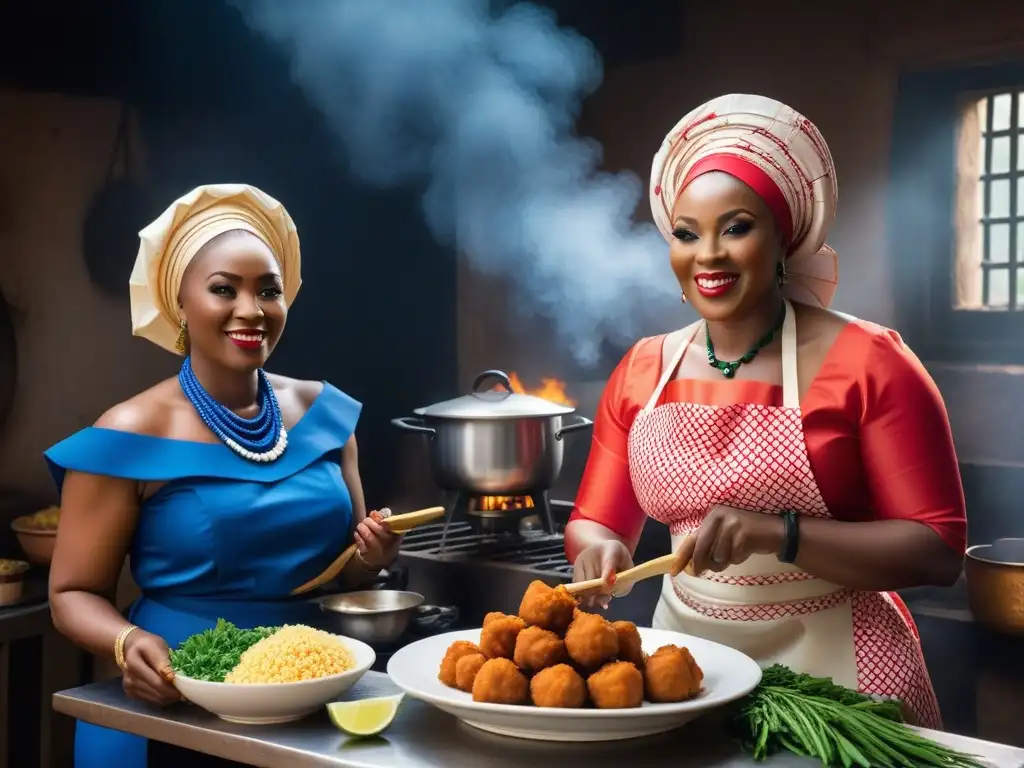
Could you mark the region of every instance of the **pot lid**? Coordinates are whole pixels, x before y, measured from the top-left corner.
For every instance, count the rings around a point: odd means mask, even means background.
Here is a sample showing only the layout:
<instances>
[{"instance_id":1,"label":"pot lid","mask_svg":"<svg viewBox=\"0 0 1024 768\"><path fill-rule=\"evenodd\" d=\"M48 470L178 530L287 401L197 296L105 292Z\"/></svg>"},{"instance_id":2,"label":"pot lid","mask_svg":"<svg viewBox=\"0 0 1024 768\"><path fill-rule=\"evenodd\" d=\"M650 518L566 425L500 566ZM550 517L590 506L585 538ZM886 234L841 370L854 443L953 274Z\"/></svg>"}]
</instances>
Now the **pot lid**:
<instances>
[{"instance_id":1,"label":"pot lid","mask_svg":"<svg viewBox=\"0 0 1024 768\"><path fill-rule=\"evenodd\" d=\"M413 412L418 416L453 419L506 419L555 416L573 413L574 407L552 402L536 396L513 392L509 377L504 372L497 370L487 370L475 377L471 394L417 409ZM481 386L489 379L497 379L503 390L481 390Z\"/></svg>"}]
</instances>

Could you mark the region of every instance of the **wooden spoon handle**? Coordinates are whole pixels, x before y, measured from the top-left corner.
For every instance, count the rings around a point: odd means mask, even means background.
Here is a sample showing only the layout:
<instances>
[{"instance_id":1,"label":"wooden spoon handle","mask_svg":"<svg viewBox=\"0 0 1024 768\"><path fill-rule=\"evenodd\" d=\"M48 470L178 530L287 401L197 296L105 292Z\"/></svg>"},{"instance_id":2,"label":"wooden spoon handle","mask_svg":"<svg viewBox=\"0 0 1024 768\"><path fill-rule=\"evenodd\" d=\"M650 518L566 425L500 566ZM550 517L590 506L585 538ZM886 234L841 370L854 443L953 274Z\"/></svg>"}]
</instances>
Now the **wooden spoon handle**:
<instances>
[{"instance_id":1,"label":"wooden spoon handle","mask_svg":"<svg viewBox=\"0 0 1024 768\"><path fill-rule=\"evenodd\" d=\"M318 576L293 590L290 595L303 594L331 581L339 575L357 550L356 544L352 544L344 550L342 554L323 572Z\"/></svg>"},{"instance_id":2,"label":"wooden spoon handle","mask_svg":"<svg viewBox=\"0 0 1024 768\"><path fill-rule=\"evenodd\" d=\"M675 552L667 555L653 559L632 568L619 572L616 576L612 591L613 595L625 588L645 579L664 575L670 573L677 558ZM575 595L589 591L602 588L606 583L602 578L588 580L565 585L566 590ZM689 562L685 567L689 573Z\"/></svg>"},{"instance_id":3,"label":"wooden spoon handle","mask_svg":"<svg viewBox=\"0 0 1024 768\"><path fill-rule=\"evenodd\" d=\"M570 594L576 595L600 588L606 584L605 580L601 578L596 578L589 580L565 584L564 587Z\"/></svg>"},{"instance_id":4,"label":"wooden spoon handle","mask_svg":"<svg viewBox=\"0 0 1024 768\"><path fill-rule=\"evenodd\" d=\"M418 526L432 522L444 516L445 508L441 506L437 506L398 515L394 515L381 521L385 525L394 533L404 533Z\"/></svg>"},{"instance_id":5,"label":"wooden spoon handle","mask_svg":"<svg viewBox=\"0 0 1024 768\"><path fill-rule=\"evenodd\" d=\"M437 506L385 518L382 522L394 533L399 534L405 533L419 525L431 522L445 515L445 507ZM297 588L292 591L291 595L303 594L331 581L339 575L357 550L354 542L320 575Z\"/></svg>"}]
</instances>

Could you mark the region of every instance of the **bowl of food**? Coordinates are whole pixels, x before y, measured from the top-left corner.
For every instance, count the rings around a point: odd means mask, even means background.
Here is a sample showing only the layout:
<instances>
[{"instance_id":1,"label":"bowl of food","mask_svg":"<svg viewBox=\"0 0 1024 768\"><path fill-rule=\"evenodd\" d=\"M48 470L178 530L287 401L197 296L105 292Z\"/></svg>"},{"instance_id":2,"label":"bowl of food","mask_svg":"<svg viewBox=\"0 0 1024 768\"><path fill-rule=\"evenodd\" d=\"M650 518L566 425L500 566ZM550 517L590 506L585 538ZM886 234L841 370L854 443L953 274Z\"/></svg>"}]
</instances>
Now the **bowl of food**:
<instances>
[{"instance_id":1,"label":"bowl of food","mask_svg":"<svg viewBox=\"0 0 1024 768\"><path fill-rule=\"evenodd\" d=\"M29 563L20 560L0 559L0 606L12 605L20 601L24 593L24 576L30 568Z\"/></svg>"},{"instance_id":2,"label":"bowl of food","mask_svg":"<svg viewBox=\"0 0 1024 768\"><path fill-rule=\"evenodd\" d=\"M506 736L547 741L607 741L645 736L675 729L704 713L744 697L758 685L762 671L756 662L741 652L707 640L670 631L637 627L629 622L610 622L601 616L581 611L568 591L534 581L524 595L518 615L488 614L481 628L433 636L401 648L389 661L388 674L404 692L452 714L470 726Z\"/></svg>"},{"instance_id":3,"label":"bowl of food","mask_svg":"<svg viewBox=\"0 0 1024 768\"><path fill-rule=\"evenodd\" d=\"M60 507L52 506L43 509L33 514L15 518L11 524L11 528L16 535L18 542L28 561L37 565L48 566L52 560L57 530L60 517Z\"/></svg>"},{"instance_id":4,"label":"bowl of food","mask_svg":"<svg viewBox=\"0 0 1024 768\"><path fill-rule=\"evenodd\" d=\"M170 653L175 685L185 699L227 721L245 724L267 724L288 722L303 718L346 693L372 666L376 658L373 649L363 642L301 625L290 625L243 630L221 619L214 628L188 638Z\"/></svg>"}]
</instances>

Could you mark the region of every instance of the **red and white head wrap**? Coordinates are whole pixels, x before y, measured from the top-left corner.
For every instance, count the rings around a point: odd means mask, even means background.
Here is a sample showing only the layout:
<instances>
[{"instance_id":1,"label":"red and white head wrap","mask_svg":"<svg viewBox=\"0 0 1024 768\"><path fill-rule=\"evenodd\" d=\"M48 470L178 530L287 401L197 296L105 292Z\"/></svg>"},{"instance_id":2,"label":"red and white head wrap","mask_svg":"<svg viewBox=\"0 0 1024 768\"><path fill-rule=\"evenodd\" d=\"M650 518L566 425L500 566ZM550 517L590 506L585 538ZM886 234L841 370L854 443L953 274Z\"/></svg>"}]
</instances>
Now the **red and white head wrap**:
<instances>
[{"instance_id":1,"label":"red and white head wrap","mask_svg":"<svg viewBox=\"0 0 1024 768\"><path fill-rule=\"evenodd\" d=\"M672 210L685 187L698 176L715 170L727 173L746 183L763 199L788 243L784 294L793 301L826 307L832 302L838 279L838 255L824 242L835 215L837 199L836 172L829 149L817 128L801 114L776 100L756 95L733 94L716 98L687 114L668 134L653 161L650 185L650 200L654 220L665 239L672 242Z\"/></svg>"}]
</instances>

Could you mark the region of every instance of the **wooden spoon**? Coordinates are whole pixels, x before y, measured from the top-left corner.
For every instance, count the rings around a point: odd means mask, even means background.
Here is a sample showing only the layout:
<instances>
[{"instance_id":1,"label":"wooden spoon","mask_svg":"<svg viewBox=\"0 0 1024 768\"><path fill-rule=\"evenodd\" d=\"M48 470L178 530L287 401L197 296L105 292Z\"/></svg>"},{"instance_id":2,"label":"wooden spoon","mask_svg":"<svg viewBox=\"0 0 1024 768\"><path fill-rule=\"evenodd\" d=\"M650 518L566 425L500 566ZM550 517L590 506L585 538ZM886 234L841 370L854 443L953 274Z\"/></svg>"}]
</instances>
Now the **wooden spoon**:
<instances>
[{"instance_id":1,"label":"wooden spoon","mask_svg":"<svg viewBox=\"0 0 1024 768\"><path fill-rule=\"evenodd\" d=\"M439 506L419 510L412 512L385 518L380 522L387 526L393 533L402 534L420 525L431 522L445 515L445 508ZM341 555L323 572L318 576L293 590L291 596L303 594L331 581L338 576L357 551L357 545L353 543L343 551Z\"/></svg>"},{"instance_id":2,"label":"wooden spoon","mask_svg":"<svg viewBox=\"0 0 1024 768\"><path fill-rule=\"evenodd\" d=\"M673 565L677 559L676 553L666 555L650 560L642 564L620 572L616 575L611 594L614 596L620 594L623 589L645 579L668 574L673 570ZM590 580L564 585L567 591L575 595L605 587L608 583L602 578L596 578ZM685 572L693 576L691 564L687 563L684 568Z\"/></svg>"}]
</instances>

